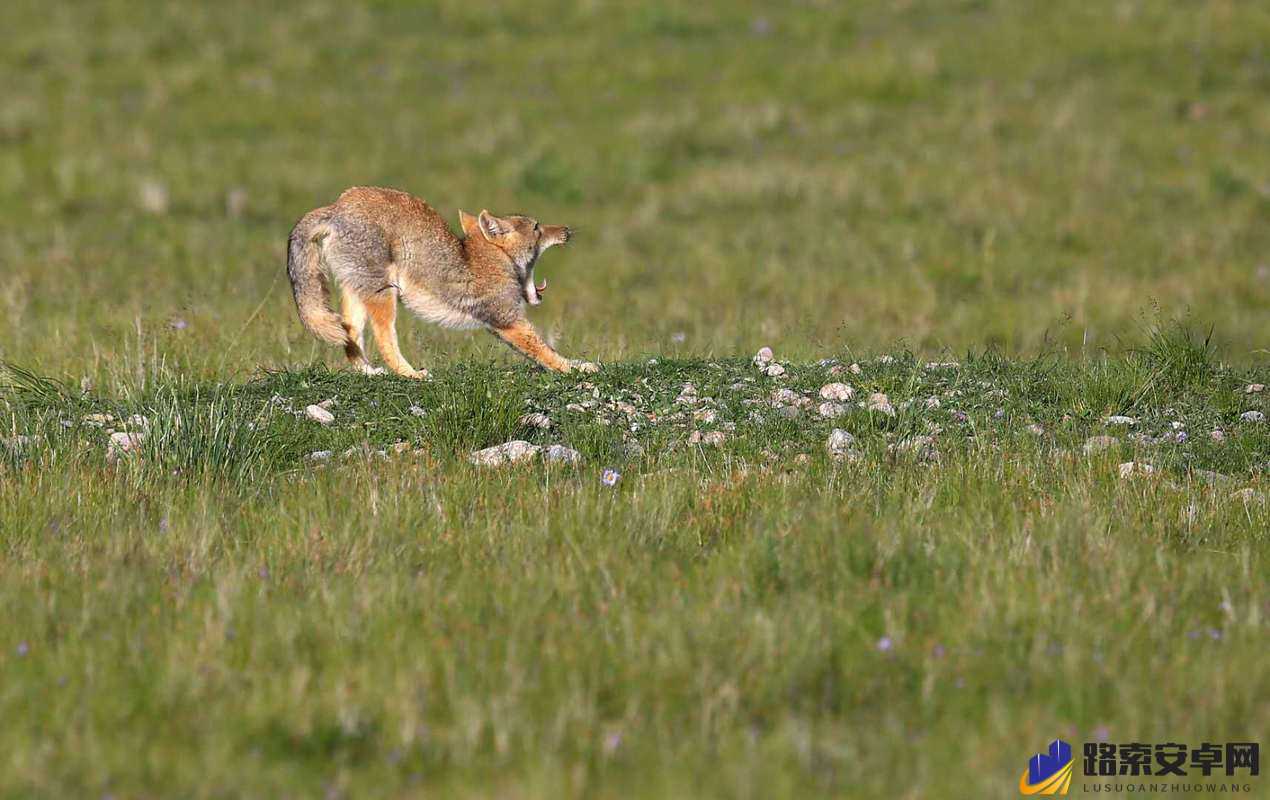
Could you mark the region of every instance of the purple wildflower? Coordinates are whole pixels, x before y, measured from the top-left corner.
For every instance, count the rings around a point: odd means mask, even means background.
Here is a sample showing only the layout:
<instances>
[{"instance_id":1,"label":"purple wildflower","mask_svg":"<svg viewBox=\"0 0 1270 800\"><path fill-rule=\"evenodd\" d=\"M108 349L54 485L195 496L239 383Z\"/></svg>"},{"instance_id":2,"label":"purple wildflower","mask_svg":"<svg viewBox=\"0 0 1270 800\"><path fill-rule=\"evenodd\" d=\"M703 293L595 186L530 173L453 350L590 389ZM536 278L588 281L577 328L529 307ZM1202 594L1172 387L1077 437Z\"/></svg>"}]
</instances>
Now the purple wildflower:
<instances>
[{"instance_id":1,"label":"purple wildflower","mask_svg":"<svg viewBox=\"0 0 1270 800\"><path fill-rule=\"evenodd\" d=\"M619 472L611 468L607 468L603 470L601 477L601 481L603 485L611 487L615 486L618 482L621 476Z\"/></svg>"}]
</instances>

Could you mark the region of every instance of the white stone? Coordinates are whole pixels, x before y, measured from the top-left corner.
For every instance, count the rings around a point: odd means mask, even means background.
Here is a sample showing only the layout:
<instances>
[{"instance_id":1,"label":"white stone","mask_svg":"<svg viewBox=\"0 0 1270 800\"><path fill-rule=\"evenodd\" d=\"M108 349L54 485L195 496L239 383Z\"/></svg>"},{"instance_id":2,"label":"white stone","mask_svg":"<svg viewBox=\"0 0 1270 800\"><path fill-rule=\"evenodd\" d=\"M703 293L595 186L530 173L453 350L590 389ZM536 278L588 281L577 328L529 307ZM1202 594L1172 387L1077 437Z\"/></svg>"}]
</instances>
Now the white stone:
<instances>
[{"instance_id":1,"label":"white stone","mask_svg":"<svg viewBox=\"0 0 1270 800\"><path fill-rule=\"evenodd\" d=\"M1120 478L1128 478L1137 475L1149 475L1155 473L1155 468L1149 464L1138 462L1127 462L1119 464L1119 474Z\"/></svg>"},{"instance_id":2,"label":"white stone","mask_svg":"<svg viewBox=\"0 0 1270 800\"><path fill-rule=\"evenodd\" d=\"M315 451L307 455L306 459L313 462L323 462L331 459L333 455L333 452L329 450L323 450L319 451Z\"/></svg>"},{"instance_id":3,"label":"white stone","mask_svg":"<svg viewBox=\"0 0 1270 800\"><path fill-rule=\"evenodd\" d=\"M834 429L826 441L826 448L831 456L837 458L845 457L854 447L856 443L856 437L846 431L839 429Z\"/></svg>"},{"instance_id":4,"label":"white stone","mask_svg":"<svg viewBox=\"0 0 1270 800\"><path fill-rule=\"evenodd\" d=\"M139 449L145 437L145 433L127 432L117 432L110 435L107 447L107 460L112 463L125 456Z\"/></svg>"},{"instance_id":5,"label":"white stone","mask_svg":"<svg viewBox=\"0 0 1270 800\"><path fill-rule=\"evenodd\" d=\"M875 393L870 395L866 402L866 408L871 411L876 411L891 417L896 416L896 412L887 395L883 393Z\"/></svg>"},{"instance_id":6,"label":"white stone","mask_svg":"<svg viewBox=\"0 0 1270 800\"><path fill-rule=\"evenodd\" d=\"M1252 410L1240 414L1240 421L1257 423L1264 422L1265 416L1262 411Z\"/></svg>"},{"instance_id":7,"label":"white stone","mask_svg":"<svg viewBox=\"0 0 1270 800\"><path fill-rule=\"evenodd\" d=\"M786 371L784 367L779 364L773 363L766 367L765 374L769 377L778 377L784 375Z\"/></svg>"},{"instance_id":8,"label":"white stone","mask_svg":"<svg viewBox=\"0 0 1270 800\"><path fill-rule=\"evenodd\" d=\"M840 403L828 402L823 402L818 407L818 412L820 416L832 419L847 413L848 406Z\"/></svg>"},{"instance_id":9,"label":"white stone","mask_svg":"<svg viewBox=\"0 0 1270 800\"><path fill-rule=\"evenodd\" d=\"M425 409L417 405L411 405L409 408L409 412L413 415L417 417L422 417L426 416L427 412Z\"/></svg>"},{"instance_id":10,"label":"white stone","mask_svg":"<svg viewBox=\"0 0 1270 800\"><path fill-rule=\"evenodd\" d=\"M537 412L523 414L518 420L518 424L525 427L531 427L544 430L551 428L552 422L549 417L545 414Z\"/></svg>"},{"instance_id":11,"label":"white stone","mask_svg":"<svg viewBox=\"0 0 1270 800\"><path fill-rule=\"evenodd\" d=\"M1137 424L1137 420L1131 417L1120 415L1113 415L1106 418L1105 423L1106 425L1117 426L1132 426Z\"/></svg>"},{"instance_id":12,"label":"white stone","mask_svg":"<svg viewBox=\"0 0 1270 800\"><path fill-rule=\"evenodd\" d=\"M540 447L523 440L514 440L474 452L469 455L469 462L481 466L499 466L509 463L518 463L535 457L541 451Z\"/></svg>"},{"instance_id":13,"label":"white stone","mask_svg":"<svg viewBox=\"0 0 1270 800\"><path fill-rule=\"evenodd\" d=\"M1245 389L1245 394L1254 394L1263 392L1265 389L1265 385L1260 383L1253 383L1248 385Z\"/></svg>"},{"instance_id":14,"label":"white stone","mask_svg":"<svg viewBox=\"0 0 1270 800\"><path fill-rule=\"evenodd\" d=\"M1103 435L1090 437L1086 440L1083 446L1083 452L1087 455L1093 455L1104 451L1119 445L1119 440L1114 437Z\"/></svg>"},{"instance_id":15,"label":"white stone","mask_svg":"<svg viewBox=\"0 0 1270 800\"><path fill-rule=\"evenodd\" d=\"M310 405L305 408L305 413L308 418L322 425L328 425L334 422L334 416L331 412L319 405Z\"/></svg>"},{"instance_id":16,"label":"white stone","mask_svg":"<svg viewBox=\"0 0 1270 800\"><path fill-rule=\"evenodd\" d=\"M937 396L930 396L925 401L925 408L933 410L938 409L942 407L942 402Z\"/></svg>"},{"instance_id":17,"label":"white stone","mask_svg":"<svg viewBox=\"0 0 1270 800\"><path fill-rule=\"evenodd\" d=\"M753 362L756 366L763 367L770 363L773 360L774 356L772 349L766 346L759 349L753 358Z\"/></svg>"},{"instance_id":18,"label":"white stone","mask_svg":"<svg viewBox=\"0 0 1270 800\"><path fill-rule=\"evenodd\" d=\"M861 366L857 363L853 362L848 368L848 370L851 374L858 375L862 374L863 370Z\"/></svg>"},{"instance_id":19,"label":"white stone","mask_svg":"<svg viewBox=\"0 0 1270 800\"><path fill-rule=\"evenodd\" d=\"M575 464L581 462L581 454L577 451L564 445L556 444L552 444L543 451L543 456L547 461L552 462Z\"/></svg>"},{"instance_id":20,"label":"white stone","mask_svg":"<svg viewBox=\"0 0 1270 800\"><path fill-rule=\"evenodd\" d=\"M855 393L854 389L849 385L842 383L830 383L821 387L819 391L820 397L826 400L840 401L844 401L852 399Z\"/></svg>"}]
</instances>

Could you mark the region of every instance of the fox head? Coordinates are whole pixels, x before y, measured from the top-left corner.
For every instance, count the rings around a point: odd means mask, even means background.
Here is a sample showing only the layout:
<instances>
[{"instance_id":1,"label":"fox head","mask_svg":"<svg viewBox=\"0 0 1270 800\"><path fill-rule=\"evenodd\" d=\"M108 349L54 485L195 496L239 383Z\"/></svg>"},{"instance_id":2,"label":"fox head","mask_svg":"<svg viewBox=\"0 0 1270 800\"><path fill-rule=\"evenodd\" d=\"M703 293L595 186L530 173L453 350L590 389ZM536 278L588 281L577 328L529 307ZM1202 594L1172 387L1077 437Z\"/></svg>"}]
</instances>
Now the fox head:
<instances>
[{"instance_id":1,"label":"fox head","mask_svg":"<svg viewBox=\"0 0 1270 800\"><path fill-rule=\"evenodd\" d=\"M534 284L533 271L537 258L550 247L568 242L571 237L570 228L562 225L542 225L535 219L521 215L495 216L483 209L477 217L459 210L460 223L466 237L471 238L477 237L499 249L513 264L525 301L532 305L540 304L546 281L540 287Z\"/></svg>"}]
</instances>

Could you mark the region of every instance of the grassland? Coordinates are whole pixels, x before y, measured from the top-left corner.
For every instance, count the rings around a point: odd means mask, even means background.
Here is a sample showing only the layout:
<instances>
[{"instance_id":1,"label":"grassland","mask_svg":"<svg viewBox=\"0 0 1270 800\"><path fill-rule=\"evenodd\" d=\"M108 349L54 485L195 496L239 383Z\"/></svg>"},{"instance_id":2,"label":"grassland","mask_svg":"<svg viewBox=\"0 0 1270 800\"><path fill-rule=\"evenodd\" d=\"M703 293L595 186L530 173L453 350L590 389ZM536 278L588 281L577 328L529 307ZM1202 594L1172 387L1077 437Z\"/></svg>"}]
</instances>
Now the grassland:
<instances>
[{"instance_id":1,"label":"grassland","mask_svg":"<svg viewBox=\"0 0 1270 800\"><path fill-rule=\"evenodd\" d=\"M1257 3L892 2L763 4L541 3L531 9L464 3L17 3L0 6L0 84L0 586L0 797L729 796L1012 797L1027 757L1050 740L1269 740L1270 677L1266 670L1270 441L1270 393L1247 390L1270 381L1270 12ZM566 354L603 362L597 376L536 373L485 335L447 333L403 320L402 349L431 381L352 375L298 327L283 271L284 236L298 215L363 182L409 188L444 209L523 211L579 229L577 241L543 259L553 291L533 317ZM515 438L576 448L580 461L477 468L467 454ZM847 382L856 393L831 420L816 410L825 383ZM108 430L145 432L134 452L108 459ZM787 372L769 377L749 361L758 346L771 345ZM330 399L333 424L312 422L304 407ZM850 453L825 448L834 428L852 434ZM550 417L547 430L522 423L526 411ZM884 392L894 415L866 406Z\"/></svg>"}]
</instances>

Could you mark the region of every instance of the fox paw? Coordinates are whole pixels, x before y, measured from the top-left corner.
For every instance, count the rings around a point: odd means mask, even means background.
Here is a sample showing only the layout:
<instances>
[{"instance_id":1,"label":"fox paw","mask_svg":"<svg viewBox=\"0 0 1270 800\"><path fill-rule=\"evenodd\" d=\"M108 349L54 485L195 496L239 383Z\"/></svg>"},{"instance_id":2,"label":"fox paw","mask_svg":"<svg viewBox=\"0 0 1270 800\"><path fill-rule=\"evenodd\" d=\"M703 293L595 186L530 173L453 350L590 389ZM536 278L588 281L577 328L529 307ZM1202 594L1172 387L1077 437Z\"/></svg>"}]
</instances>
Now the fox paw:
<instances>
[{"instance_id":1,"label":"fox paw","mask_svg":"<svg viewBox=\"0 0 1270 800\"><path fill-rule=\"evenodd\" d=\"M570 362L571 369L584 374L593 374L598 372L600 368L598 364L587 361L575 360Z\"/></svg>"},{"instance_id":2,"label":"fox paw","mask_svg":"<svg viewBox=\"0 0 1270 800\"><path fill-rule=\"evenodd\" d=\"M370 376L385 375L385 369L381 367L376 367L366 364L359 367L360 371L364 374Z\"/></svg>"}]
</instances>

